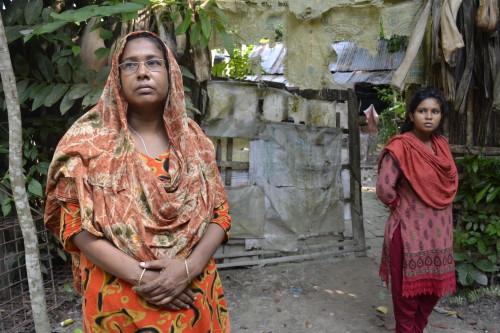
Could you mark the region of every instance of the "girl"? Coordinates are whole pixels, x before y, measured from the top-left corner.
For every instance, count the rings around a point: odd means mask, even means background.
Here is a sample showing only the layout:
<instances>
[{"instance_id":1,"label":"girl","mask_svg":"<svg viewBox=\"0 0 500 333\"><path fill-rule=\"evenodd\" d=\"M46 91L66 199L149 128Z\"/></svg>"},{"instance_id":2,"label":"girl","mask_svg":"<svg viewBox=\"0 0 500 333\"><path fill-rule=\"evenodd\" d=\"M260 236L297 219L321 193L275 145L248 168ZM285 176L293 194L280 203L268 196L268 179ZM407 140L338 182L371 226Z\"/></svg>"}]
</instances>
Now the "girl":
<instances>
[{"instance_id":1,"label":"girl","mask_svg":"<svg viewBox=\"0 0 500 333\"><path fill-rule=\"evenodd\" d=\"M443 96L433 87L425 87L418 90L411 100L401 135L397 135L391 138L382 152L378 167L377 194L380 200L390 208L391 212L386 224L383 250L379 276L388 283L391 276L391 289L397 333L422 333L427 324L428 318L439 298L445 294L454 292L456 287L453 250L452 202L456 193L458 184L458 174L446 139L441 134L443 117L446 111L446 103Z\"/></svg>"}]
</instances>

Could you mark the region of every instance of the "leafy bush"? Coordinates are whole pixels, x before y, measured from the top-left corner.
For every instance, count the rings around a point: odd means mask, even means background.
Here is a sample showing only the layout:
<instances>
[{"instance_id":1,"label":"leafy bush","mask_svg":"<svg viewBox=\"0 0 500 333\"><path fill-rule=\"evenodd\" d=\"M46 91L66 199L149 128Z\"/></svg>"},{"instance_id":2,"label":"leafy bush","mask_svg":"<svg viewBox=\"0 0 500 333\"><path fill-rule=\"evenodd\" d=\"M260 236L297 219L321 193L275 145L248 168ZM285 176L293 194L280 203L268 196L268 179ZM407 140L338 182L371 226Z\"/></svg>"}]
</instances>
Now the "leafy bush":
<instances>
[{"instance_id":1,"label":"leafy bush","mask_svg":"<svg viewBox=\"0 0 500 333\"><path fill-rule=\"evenodd\" d=\"M228 62L222 62L217 64L212 67L212 75L216 77L224 77L236 79L245 79L247 75L252 75L251 64L249 56L254 46L250 44L244 51L236 47L233 51L233 55L230 57Z\"/></svg>"},{"instance_id":2,"label":"leafy bush","mask_svg":"<svg viewBox=\"0 0 500 333\"><path fill-rule=\"evenodd\" d=\"M404 120L406 111L405 101L403 99L400 92L397 91L390 88L383 88L373 87L378 93L378 97L390 107L388 107L382 111L379 117L380 122L379 126L378 139L379 144L385 145L392 136L399 133L399 129Z\"/></svg>"},{"instance_id":3,"label":"leafy bush","mask_svg":"<svg viewBox=\"0 0 500 333\"><path fill-rule=\"evenodd\" d=\"M463 286L470 286L474 284L487 285L493 285L495 280L500 274L499 262L500 262L500 197L500 159L486 157L481 153L456 161L461 171L458 191L455 201L455 206L458 210L456 226L454 232L455 261L459 284Z\"/></svg>"}]
</instances>

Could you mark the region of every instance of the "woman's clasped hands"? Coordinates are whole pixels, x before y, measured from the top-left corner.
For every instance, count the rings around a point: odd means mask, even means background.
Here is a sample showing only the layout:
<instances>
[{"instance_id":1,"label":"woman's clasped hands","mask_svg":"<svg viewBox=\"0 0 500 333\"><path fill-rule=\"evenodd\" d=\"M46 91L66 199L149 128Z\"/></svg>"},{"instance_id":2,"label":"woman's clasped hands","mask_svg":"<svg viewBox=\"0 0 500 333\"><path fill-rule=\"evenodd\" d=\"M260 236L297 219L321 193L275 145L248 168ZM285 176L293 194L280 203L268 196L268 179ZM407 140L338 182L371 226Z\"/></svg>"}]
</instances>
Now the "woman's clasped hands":
<instances>
[{"instance_id":1,"label":"woman's clasped hands","mask_svg":"<svg viewBox=\"0 0 500 333\"><path fill-rule=\"evenodd\" d=\"M195 294L188 286L190 281L186 267L187 263L182 259L163 259L161 260L155 260L147 262L141 262L140 267L146 270L141 281L140 285L133 287L134 291L150 303L158 306L165 307L171 310L187 309L193 304L196 298Z\"/></svg>"}]
</instances>

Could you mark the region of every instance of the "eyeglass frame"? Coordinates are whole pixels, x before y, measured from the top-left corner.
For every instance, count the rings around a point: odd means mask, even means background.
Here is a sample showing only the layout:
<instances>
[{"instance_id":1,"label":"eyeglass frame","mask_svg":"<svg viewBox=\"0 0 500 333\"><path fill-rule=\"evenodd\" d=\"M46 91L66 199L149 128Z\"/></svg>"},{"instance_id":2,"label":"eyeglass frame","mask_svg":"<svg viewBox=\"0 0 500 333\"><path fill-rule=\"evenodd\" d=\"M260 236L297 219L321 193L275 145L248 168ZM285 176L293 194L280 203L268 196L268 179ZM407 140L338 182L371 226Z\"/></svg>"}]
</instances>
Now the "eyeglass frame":
<instances>
[{"instance_id":1,"label":"eyeglass frame","mask_svg":"<svg viewBox=\"0 0 500 333\"><path fill-rule=\"evenodd\" d=\"M156 59L150 59L143 61L140 62L132 61L125 62L118 64L118 66L123 73L127 75L132 75L136 73L139 68L141 64L145 66L148 71L153 72L158 72L161 70L151 70L147 64L148 62L153 61L160 61L163 63L162 68L166 68L166 62L168 62L164 59L158 59L154 58ZM136 67L135 71L128 73L123 70L122 65L126 65L127 64L137 64L137 69Z\"/></svg>"}]
</instances>

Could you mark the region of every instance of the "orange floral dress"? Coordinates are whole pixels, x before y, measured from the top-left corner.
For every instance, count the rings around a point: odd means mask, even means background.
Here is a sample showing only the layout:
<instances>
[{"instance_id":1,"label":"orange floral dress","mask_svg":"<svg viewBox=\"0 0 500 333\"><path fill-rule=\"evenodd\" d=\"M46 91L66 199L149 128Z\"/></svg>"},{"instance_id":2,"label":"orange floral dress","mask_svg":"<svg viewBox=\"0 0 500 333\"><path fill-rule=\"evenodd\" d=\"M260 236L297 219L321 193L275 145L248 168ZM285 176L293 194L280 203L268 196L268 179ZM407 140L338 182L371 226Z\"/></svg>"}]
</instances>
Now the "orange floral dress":
<instances>
[{"instance_id":1,"label":"orange floral dress","mask_svg":"<svg viewBox=\"0 0 500 333\"><path fill-rule=\"evenodd\" d=\"M209 262L202 273L190 283L190 287L197 296L195 302L189 309L174 311L152 305L132 291L132 285L104 271L95 265L71 242L70 237L83 230L80 218L80 206L75 203L62 203L61 215L63 228L62 237L67 251L79 254L80 260L79 266L81 278L81 288L83 296L82 306L83 310L85 332L103 332L230 332L229 318L226 301L220 278L213 257ZM170 149L156 159L140 154L141 160L161 179L169 179L168 166ZM227 202L215 209L211 223L218 223L226 232L226 241L229 233L231 223Z\"/></svg>"}]
</instances>

